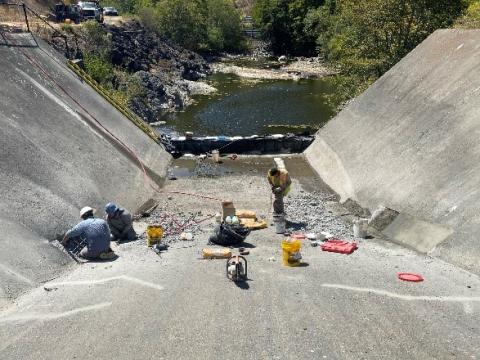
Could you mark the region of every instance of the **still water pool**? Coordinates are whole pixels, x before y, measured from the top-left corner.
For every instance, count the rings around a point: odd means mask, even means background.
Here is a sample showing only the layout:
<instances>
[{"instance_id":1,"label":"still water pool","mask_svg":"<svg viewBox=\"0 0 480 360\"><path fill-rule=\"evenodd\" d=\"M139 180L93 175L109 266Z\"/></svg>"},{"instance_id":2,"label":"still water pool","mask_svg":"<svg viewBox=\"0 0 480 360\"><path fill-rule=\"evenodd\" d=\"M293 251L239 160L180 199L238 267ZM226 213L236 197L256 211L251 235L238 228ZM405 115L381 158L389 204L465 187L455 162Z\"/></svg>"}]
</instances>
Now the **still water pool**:
<instances>
[{"instance_id":1,"label":"still water pool","mask_svg":"<svg viewBox=\"0 0 480 360\"><path fill-rule=\"evenodd\" d=\"M190 106L183 112L168 114L162 119L168 124L162 130L173 130L180 133L187 131L193 131L196 136L211 135L246 135L287 132L282 128L268 128L269 125L308 125L319 126L328 121L334 114L334 109L326 103L326 95L333 93L335 89L331 82L328 78L318 79L308 79L296 81L290 80L254 80L241 78L235 75L225 74L214 74L207 79L208 83L218 89L217 93L207 96L197 96L194 104Z\"/></svg>"}]
</instances>

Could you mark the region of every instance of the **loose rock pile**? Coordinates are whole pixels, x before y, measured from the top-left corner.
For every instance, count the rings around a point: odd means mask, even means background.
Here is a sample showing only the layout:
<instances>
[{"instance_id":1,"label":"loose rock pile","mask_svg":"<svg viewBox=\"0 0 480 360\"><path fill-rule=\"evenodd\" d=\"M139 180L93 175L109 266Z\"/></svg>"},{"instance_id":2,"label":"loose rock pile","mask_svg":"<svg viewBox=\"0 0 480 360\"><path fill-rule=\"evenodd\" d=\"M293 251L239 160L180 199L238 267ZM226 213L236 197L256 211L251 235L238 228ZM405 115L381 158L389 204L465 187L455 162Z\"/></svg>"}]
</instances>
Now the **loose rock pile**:
<instances>
[{"instance_id":1,"label":"loose rock pile","mask_svg":"<svg viewBox=\"0 0 480 360\"><path fill-rule=\"evenodd\" d=\"M324 231L331 233L335 238L346 239L353 239L353 235L352 228L341 220L334 214L327 210L326 206L327 202L332 200L332 195L318 192L310 193L302 192L298 194L290 194L285 200L285 206L287 217L287 229L293 231L303 231L316 233L317 235Z\"/></svg>"}]
</instances>

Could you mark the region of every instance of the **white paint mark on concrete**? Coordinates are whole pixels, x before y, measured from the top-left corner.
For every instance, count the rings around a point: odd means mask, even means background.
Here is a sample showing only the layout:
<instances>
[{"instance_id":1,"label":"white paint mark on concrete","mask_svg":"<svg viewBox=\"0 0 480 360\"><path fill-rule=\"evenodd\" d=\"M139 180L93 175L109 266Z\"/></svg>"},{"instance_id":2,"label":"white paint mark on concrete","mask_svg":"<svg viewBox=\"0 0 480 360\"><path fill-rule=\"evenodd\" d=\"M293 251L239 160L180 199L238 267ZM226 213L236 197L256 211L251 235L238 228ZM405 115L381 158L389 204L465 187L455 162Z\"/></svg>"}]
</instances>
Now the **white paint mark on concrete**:
<instances>
[{"instance_id":1,"label":"white paint mark on concrete","mask_svg":"<svg viewBox=\"0 0 480 360\"><path fill-rule=\"evenodd\" d=\"M35 86L45 94L45 95L70 114L79 120L82 121L82 120L78 114L63 101L56 95L51 92L27 74L21 70L17 68L16 70L22 74L25 77Z\"/></svg>"},{"instance_id":2,"label":"white paint mark on concrete","mask_svg":"<svg viewBox=\"0 0 480 360\"><path fill-rule=\"evenodd\" d=\"M384 290L368 288L355 287L346 285L336 284L322 284L322 287L339 289L357 292L363 292L398 299L405 301L433 301L442 302L461 303L464 305L464 309L466 313L473 312L473 307L471 303L480 302L480 297L450 296L425 296L405 295L391 292Z\"/></svg>"},{"instance_id":3,"label":"white paint mark on concrete","mask_svg":"<svg viewBox=\"0 0 480 360\"><path fill-rule=\"evenodd\" d=\"M456 49L456 51L457 51L464 47L464 44L459 45Z\"/></svg>"},{"instance_id":4,"label":"white paint mark on concrete","mask_svg":"<svg viewBox=\"0 0 480 360\"><path fill-rule=\"evenodd\" d=\"M112 302L105 302L97 304L83 307L63 312L57 313L28 313L9 315L11 316L0 317L0 323L15 322L39 321L43 321L54 320L75 315L79 313L87 312L102 309L106 307L111 306Z\"/></svg>"},{"instance_id":5,"label":"white paint mark on concrete","mask_svg":"<svg viewBox=\"0 0 480 360\"><path fill-rule=\"evenodd\" d=\"M118 280L122 280L138 284L143 286L152 288L156 290L163 290L163 287L160 285L142 280L132 277L125 275L120 276L101 279L85 280L71 281L51 283L45 285L44 287L49 288L53 288L61 286L76 286L93 285L102 284Z\"/></svg>"},{"instance_id":6,"label":"white paint mark on concrete","mask_svg":"<svg viewBox=\"0 0 480 360\"><path fill-rule=\"evenodd\" d=\"M16 68L16 70L22 74L25 77L36 87L48 97L67 112L87 126L88 129L98 137L101 138L103 137L95 131L80 117L78 113L74 110L64 101L57 95L56 95L43 86L34 79L20 69Z\"/></svg>"},{"instance_id":7,"label":"white paint mark on concrete","mask_svg":"<svg viewBox=\"0 0 480 360\"><path fill-rule=\"evenodd\" d=\"M466 302L462 305L464 306L464 310L466 314L472 314L474 311L473 304L470 302Z\"/></svg>"},{"instance_id":8,"label":"white paint mark on concrete","mask_svg":"<svg viewBox=\"0 0 480 360\"><path fill-rule=\"evenodd\" d=\"M34 281L31 280L19 273L13 270L2 264L0 264L0 270L4 271L5 273L9 274L30 285L35 285Z\"/></svg>"}]
</instances>

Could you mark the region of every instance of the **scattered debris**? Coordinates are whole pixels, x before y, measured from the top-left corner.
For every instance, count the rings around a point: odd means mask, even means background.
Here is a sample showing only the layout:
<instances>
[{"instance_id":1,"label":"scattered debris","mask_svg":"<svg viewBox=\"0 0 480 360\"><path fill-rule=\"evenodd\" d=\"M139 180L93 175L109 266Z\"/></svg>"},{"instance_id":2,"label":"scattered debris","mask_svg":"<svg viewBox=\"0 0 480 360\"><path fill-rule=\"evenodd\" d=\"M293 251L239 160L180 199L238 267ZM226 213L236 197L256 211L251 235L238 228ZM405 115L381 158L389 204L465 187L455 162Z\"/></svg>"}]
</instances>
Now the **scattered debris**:
<instances>
[{"instance_id":1,"label":"scattered debris","mask_svg":"<svg viewBox=\"0 0 480 360\"><path fill-rule=\"evenodd\" d=\"M55 291L59 289L56 287L50 287L44 286L44 290L48 292L53 291Z\"/></svg>"},{"instance_id":2,"label":"scattered debris","mask_svg":"<svg viewBox=\"0 0 480 360\"><path fill-rule=\"evenodd\" d=\"M189 232L184 232L180 234L180 239L186 241L192 241L193 239L193 234Z\"/></svg>"},{"instance_id":3,"label":"scattered debris","mask_svg":"<svg viewBox=\"0 0 480 360\"><path fill-rule=\"evenodd\" d=\"M165 244L157 243L152 247L153 251L157 253L158 254L164 251L168 250L169 245Z\"/></svg>"}]
</instances>

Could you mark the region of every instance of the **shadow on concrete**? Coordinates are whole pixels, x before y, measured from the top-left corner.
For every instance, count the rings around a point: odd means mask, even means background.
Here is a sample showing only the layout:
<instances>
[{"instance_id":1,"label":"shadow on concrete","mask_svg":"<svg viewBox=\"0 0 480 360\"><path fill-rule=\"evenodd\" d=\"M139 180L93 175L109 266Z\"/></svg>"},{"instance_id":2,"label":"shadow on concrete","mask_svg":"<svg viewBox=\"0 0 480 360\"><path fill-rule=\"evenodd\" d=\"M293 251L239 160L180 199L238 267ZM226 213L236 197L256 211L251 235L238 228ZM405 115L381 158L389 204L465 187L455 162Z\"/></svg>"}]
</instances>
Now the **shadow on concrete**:
<instances>
[{"instance_id":1,"label":"shadow on concrete","mask_svg":"<svg viewBox=\"0 0 480 360\"><path fill-rule=\"evenodd\" d=\"M303 229L307 227L309 225L305 222L300 222L286 220L286 226L288 230L298 231Z\"/></svg>"},{"instance_id":2,"label":"shadow on concrete","mask_svg":"<svg viewBox=\"0 0 480 360\"><path fill-rule=\"evenodd\" d=\"M14 39L13 41L11 35L10 37L5 33L9 33L9 31L5 31L5 27L0 26L0 46L10 47L29 48L38 48L39 46L34 36L30 34L25 38L15 37L15 41Z\"/></svg>"},{"instance_id":3,"label":"shadow on concrete","mask_svg":"<svg viewBox=\"0 0 480 360\"><path fill-rule=\"evenodd\" d=\"M238 281L233 283L239 288L244 290L248 290L250 287L248 283L248 281L253 281L250 279L245 280L247 281Z\"/></svg>"},{"instance_id":4,"label":"shadow on concrete","mask_svg":"<svg viewBox=\"0 0 480 360\"><path fill-rule=\"evenodd\" d=\"M243 243L233 245L230 247L235 248L247 248L251 249L256 247L256 246L250 243L246 242L241 242Z\"/></svg>"},{"instance_id":5,"label":"shadow on concrete","mask_svg":"<svg viewBox=\"0 0 480 360\"><path fill-rule=\"evenodd\" d=\"M106 263L116 261L119 257L116 253L115 256L109 259L99 259L89 260L85 262L87 263Z\"/></svg>"}]
</instances>

